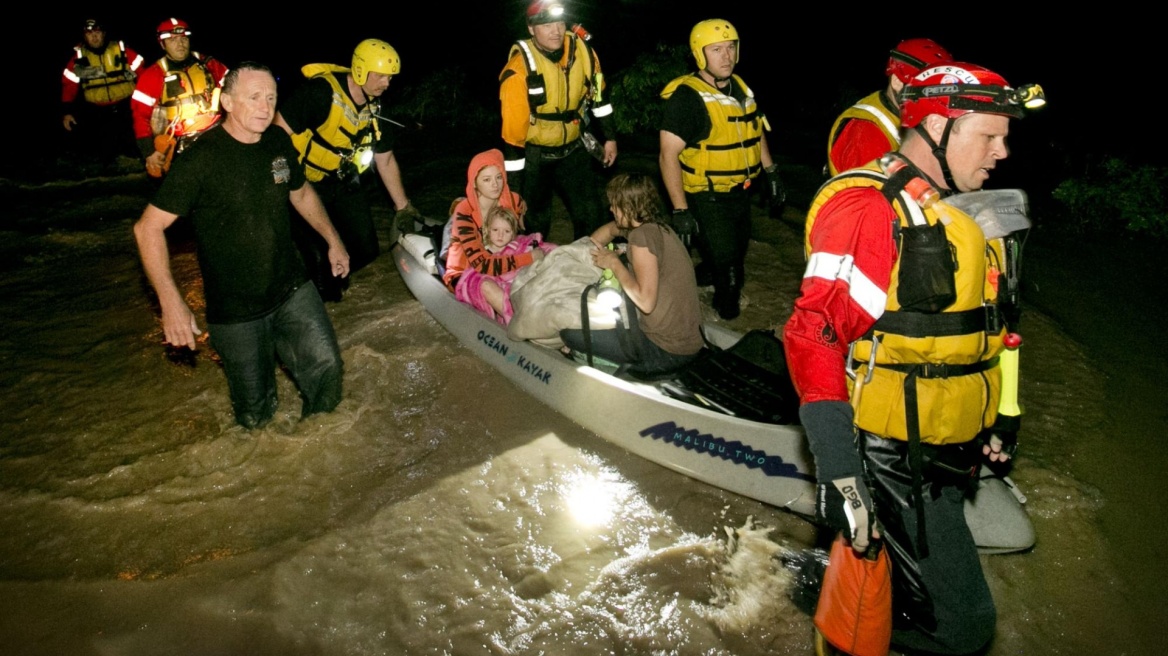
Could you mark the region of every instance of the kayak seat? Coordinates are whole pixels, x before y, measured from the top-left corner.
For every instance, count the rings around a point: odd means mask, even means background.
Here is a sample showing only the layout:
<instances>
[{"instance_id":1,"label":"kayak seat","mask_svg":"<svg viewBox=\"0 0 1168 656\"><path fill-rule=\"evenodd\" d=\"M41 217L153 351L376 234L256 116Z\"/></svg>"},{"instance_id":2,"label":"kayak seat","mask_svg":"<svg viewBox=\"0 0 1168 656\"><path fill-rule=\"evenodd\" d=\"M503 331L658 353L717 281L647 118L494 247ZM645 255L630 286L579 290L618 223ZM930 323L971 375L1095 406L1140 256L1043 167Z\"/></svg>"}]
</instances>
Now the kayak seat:
<instances>
[{"instance_id":1,"label":"kayak seat","mask_svg":"<svg viewBox=\"0 0 1168 656\"><path fill-rule=\"evenodd\" d=\"M748 333L731 348L720 351L713 351L689 364L661 389L678 399L717 411L755 421L777 424L798 424L798 399L787 370L783 344L768 330L755 330Z\"/></svg>"}]
</instances>

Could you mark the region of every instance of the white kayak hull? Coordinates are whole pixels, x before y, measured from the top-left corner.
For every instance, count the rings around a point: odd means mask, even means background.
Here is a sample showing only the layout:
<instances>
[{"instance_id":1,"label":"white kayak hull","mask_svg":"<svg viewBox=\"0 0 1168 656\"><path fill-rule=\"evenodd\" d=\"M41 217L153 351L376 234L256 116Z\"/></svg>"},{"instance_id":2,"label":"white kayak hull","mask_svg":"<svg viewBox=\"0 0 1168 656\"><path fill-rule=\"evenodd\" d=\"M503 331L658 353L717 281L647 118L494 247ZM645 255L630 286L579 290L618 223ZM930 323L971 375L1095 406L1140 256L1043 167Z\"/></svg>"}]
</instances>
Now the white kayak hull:
<instances>
[{"instance_id":1,"label":"white kayak hull","mask_svg":"<svg viewBox=\"0 0 1168 656\"><path fill-rule=\"evenodd\" d=\"M651 384L627 381L564 357L560 352L527 342L508 339L506 328L453 298L427 262L428 239L407 234L391 253L406 285L433 317L467 347L527 393L589 431L637 455L711 485L809 517L814 515L815 479L813 461L801 426L754 422L672 399ZM1034 545L1033 528L1017 497L998 479L984 479L975 504L966 503L966 511L980 548L986 551L1018 551ZM706 324L707 337L722 347L730 346L740 335L715 324Z\"/></svg>"}]
</instances>

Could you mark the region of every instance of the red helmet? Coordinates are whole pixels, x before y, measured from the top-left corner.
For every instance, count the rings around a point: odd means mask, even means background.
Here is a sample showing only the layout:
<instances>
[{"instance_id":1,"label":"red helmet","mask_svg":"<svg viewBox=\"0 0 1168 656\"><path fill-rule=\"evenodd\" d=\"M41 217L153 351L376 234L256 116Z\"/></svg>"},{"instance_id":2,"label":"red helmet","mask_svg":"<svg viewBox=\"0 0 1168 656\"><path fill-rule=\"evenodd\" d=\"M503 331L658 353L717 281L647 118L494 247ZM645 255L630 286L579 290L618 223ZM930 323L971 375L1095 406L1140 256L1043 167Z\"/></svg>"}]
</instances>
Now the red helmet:
<instances>
[{"instance_id":1,"label":"red helmet","mask_svg":"<svg viewBox=\"0 0 1168 656\"><path fill-rule=\"evenodd\" d=\"M558 22L562 22L566 20L565 15L566 11L563 3L558 0L533 0L529 5L526 14L527 25L537 25Z\"/></svg>"},{"instance_id":2,"label":"red helmet","mask_svg":"<svg viewBox=\"0 0 1168 656\"><path fill-rule=\"evenodd\" d=\"M189 26L185 21L172 17L161 22L157 28L157 36L160 41L175 36L190 36L190 31Z\"/></svg>"},{"instance_id":3,"label":"red helmet","mask_svg":"<svg viewBox=\"0 0 1168 656\"><path fill-rule=\"evenodd\" d=\"M925 38L916 38L903 40L890 52L890 57L885 72L886 76L896 76L901 82L906 83L924 69L953 61L952 55L944 48L932 40Z\"/></svg>"},{"instance_id":4,"label":"red helmet","mask_svg":"<svg viewBox=\"0 0 1168 656\"><path fill-rule=\"evenodd\" d=\"M1002 76L974 64L955 62L932 67L922 71L908 82L901 94L901 125L905 128L915 128L927 115L938 114L953 119L972 112L997 114L1020 119L1024 110L1019 97Z\"/></svg>"}]
</instances>

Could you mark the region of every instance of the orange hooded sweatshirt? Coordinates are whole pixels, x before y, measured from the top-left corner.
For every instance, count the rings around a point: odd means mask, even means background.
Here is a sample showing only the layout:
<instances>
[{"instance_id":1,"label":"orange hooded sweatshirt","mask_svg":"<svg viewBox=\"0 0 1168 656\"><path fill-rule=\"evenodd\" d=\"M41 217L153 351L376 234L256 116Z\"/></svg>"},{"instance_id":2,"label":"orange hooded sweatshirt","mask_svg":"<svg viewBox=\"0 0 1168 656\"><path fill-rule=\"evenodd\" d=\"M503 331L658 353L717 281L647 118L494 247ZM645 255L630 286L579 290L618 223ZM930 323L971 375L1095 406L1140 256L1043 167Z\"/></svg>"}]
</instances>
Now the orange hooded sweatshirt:
<instances>
[{"instance_id":1,"label":"orange hooded sweatshirt","mask_svg":"<svg viewBox=\"0 0 1168 656\"><path fill-rule=\"evenodd\" d=\"M468 167L466 197L455 208L451 228L451 241L447 256L445 273L443 279L447 286L453 291L458 278L466 269L471 268L484 275L499 276L532 263L534 258L531 252L511 255L495 255L486 250L482 241L481 229L484 221L475 186L475 178L486 167L495 165L504 176L503 190L498 203L522 216L526 206L520 196L510 190L506 178L503 154L497 148L475 155Z\"/></svg>"}]
</instances>

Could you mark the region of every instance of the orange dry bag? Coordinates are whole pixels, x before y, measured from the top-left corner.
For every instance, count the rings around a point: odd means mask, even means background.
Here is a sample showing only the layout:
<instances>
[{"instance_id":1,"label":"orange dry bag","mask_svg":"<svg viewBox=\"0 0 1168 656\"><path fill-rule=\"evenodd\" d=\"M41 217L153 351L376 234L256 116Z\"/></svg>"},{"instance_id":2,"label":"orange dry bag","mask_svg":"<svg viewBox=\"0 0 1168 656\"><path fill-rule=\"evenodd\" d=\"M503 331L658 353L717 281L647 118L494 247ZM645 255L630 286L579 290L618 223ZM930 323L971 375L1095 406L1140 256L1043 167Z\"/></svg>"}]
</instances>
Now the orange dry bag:
<instances>
[{"instance_id":1,"label":"orange dry bag","mask_svg":"<svg viewBox=\"0 0 1168 656\"><path fill-rule=\"evenodd\" d=\"M892 628L892 602L890 561L881 541L874 539L865 554L857 554L840 533L832 546L814 619L815 626L832 646L854 656L886 656L889 652Z\"/></svg>"}]
</instances>

